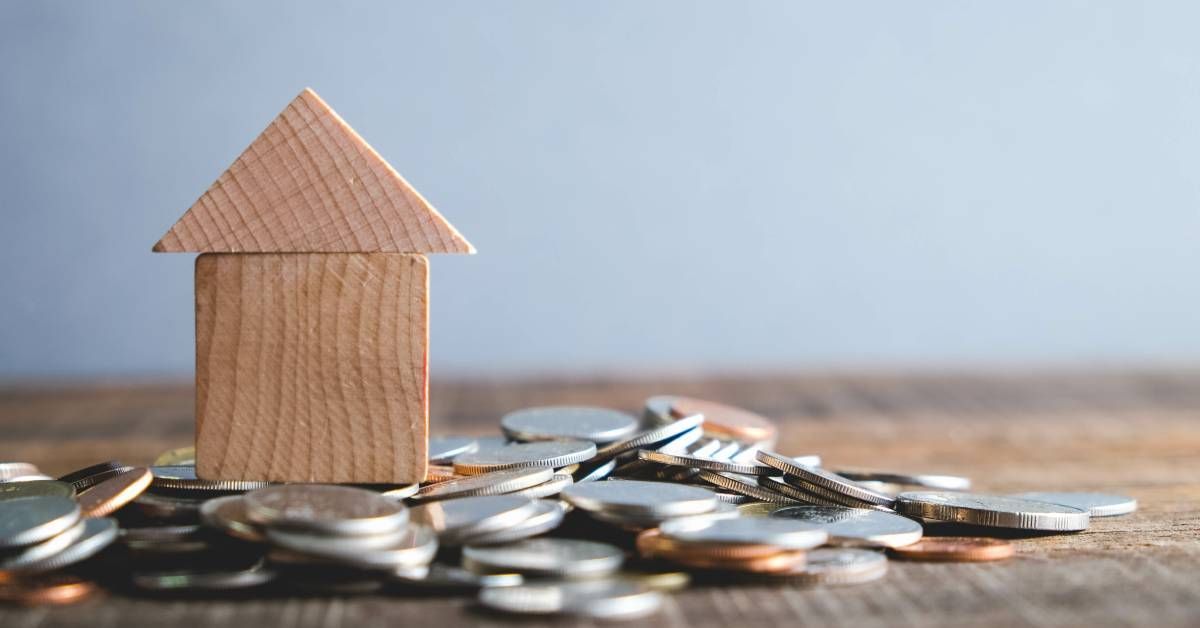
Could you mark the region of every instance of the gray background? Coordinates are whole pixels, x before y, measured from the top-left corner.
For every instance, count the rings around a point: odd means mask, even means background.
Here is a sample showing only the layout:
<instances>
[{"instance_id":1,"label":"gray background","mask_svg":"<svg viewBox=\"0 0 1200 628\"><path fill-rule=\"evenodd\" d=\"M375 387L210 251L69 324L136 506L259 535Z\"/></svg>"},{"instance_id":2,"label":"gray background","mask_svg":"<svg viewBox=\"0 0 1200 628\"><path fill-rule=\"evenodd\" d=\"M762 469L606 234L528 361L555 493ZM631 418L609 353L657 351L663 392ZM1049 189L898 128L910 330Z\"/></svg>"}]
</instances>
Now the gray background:
<instances>
[{"instance_id":1,"label":"gray background","mask_svg":"<svg viewBox=\"0 0 1200 628\"><path fill-rule=\"evenodd\" d=\"M736 3L680 2L177 3L0 1L0 377L189 374L192 364L192 255L151 255L150 246L303 86L312 86L479 248L479 255L433 258L433 364L436 374L868 366L1189 361L1200 355L1197 327L1200 212L1200 16L1197 3L1020 2Z\"/></svg>"}]
</instances>

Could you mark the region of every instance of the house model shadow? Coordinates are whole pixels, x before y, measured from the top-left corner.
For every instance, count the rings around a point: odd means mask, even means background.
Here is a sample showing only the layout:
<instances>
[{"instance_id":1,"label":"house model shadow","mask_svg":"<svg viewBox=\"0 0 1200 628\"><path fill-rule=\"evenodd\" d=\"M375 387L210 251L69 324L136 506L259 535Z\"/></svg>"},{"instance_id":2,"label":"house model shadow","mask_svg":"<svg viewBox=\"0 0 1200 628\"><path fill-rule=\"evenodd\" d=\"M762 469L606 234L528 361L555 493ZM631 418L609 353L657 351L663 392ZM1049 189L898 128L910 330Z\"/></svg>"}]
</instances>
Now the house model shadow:
<instances>
[{"instance_id":1,"label":"house model shadow","mask_svg":"<svg viewBox=\"0 0 1200 628\"><path fill-rule=\"evenodd\" d=\"M425 478L428 432L428 253L474 253L474 247L314 92L307 89L297 96L154 246L154 252L200 252L195 265L196 323L196 471L200 478L337 483L411 483Z\"/></svg>"}]
</instances>

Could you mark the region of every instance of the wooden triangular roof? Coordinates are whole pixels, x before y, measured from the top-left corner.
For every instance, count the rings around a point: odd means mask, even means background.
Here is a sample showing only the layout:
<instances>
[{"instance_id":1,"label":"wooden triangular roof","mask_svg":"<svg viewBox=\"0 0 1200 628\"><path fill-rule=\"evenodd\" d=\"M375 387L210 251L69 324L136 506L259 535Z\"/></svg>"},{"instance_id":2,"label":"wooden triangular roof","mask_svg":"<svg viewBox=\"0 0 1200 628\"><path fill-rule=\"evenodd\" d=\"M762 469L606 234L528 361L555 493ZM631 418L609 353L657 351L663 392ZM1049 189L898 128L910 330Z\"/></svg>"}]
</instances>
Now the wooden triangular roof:
<instances>
[{"instance_id":1,"label":"wooden triangular roof","mask_svg":"<svg viewBox=\"0 0 1200 628\"><path fill-rule=\"evenodd\" d=\"M159 252L347 252L474 253L474 247L313 91L305 88L168 231L152 249Z\"/></svg>"}]
</instances>

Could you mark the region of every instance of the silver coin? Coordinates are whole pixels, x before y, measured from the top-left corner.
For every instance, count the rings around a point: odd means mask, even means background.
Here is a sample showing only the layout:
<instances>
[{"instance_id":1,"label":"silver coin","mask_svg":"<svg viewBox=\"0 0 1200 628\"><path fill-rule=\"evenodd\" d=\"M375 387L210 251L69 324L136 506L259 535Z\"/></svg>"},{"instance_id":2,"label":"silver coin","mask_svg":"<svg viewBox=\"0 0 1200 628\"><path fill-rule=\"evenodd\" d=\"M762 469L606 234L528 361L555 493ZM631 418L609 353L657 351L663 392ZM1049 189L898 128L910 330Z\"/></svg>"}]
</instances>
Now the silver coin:
<instances>
[{"instance_id":1,"label":"silver coin","mask_svg":"<svg viewBox=\"0 0 1200 628\"><path fill-rule=\"evenodd\" d=\"M672 408L677 398L676 396L668 395L657 395L646 399L643 405L643 409L642 418L644 423L651 426L667 424L673 422L675 419L672 412Z\"/></svg>"},{"instance_id":2,"label":"silver coin","mask_svg":"<svg viewBox=\"0 0 1200 628\"><path fill-rule=\"evenodd\" d=\"M63 532L75 524L81 518L81 512L77 503L71 499L61 496L39 496L0 500L0 548L12 548L42 542Z\"/></svg>"},{"instance_id":3,"label":"silver coin","mask_svg":"<svg viewBox=\"0 0 1200 628\"><path fill-rule=\"evenodd\" d=\"M638 423L635 418L623 412L605 408L578 406L547 406L519 410L506 414L501 420L501 428L508 437L520 441L534 441L568 439L588 441L595 443L609 443L629 436L637 430Z\"/></svg>"},{"instance_id":4,"label":"silver coin","mask_svg":"<svg viewBox=\"0 0 1200 628\"><path fill-rule=\"evenodd\" d=\"M755 455L759 461L782 471L785 475L793 477L807 485L811 485L841 494L857 500L892 508L894 498L858 485L850 480L818 467L809 467L797 464L793 459L766 451L760 451Z\"/></svg>"},{"instance_id":5,"label":"silver coin","mask_svg":"<svg viewBox=\"0 0 1200 628\"><path fill-rule=\"evenodd\" d=\"M228 571L182 571L143 573L135 573L132 577L133 584L140 589L158 591L186 590L191 591L220 591L244 589L262 586L275 579L276 573L272 570L264 568L261 562L248 569Z\"/></svg>"},{"instance_id":6,"label":"silver coin","mask_svg":"<svg viewBox=\"0 0 1200 628\"><path fill-rule=\"evenodd\" d=\"M571 440L559 440L512 444L501 448L485 449L461 455L454 459L454 471L466 475L475 475L492 471L520 468L557 468L585 461L593 457L596 452L595 444L589 441Z\"/></svg>"},{"instance_id":7,"label":"silver coin","mask_svg":"<svg viewBox=\"0 0 1200 628\"><path fill-rule=\"evenodd\" d=\"M697 476L699 479L718 487L765 502L777 504L795 504L796 500L773 491L762 487L757 476L748 476L736 474L716 472L707 470L700 470Z\"/></svg>"},{"instance_id":8,"label":"silver coin","mask_svg":"<svg viewBox=\"0 0 1200 628\"><path fill-rule=\"evenodd\" d=\"M616 572L624 562L624 553L617 547L604 543L574 539L552 538L534 538L501 545L467 546L463 548L462 558L464 567L477 573L514 572L525 575L576 578L598 577Z\"/></svg>"},{"instance_id":9,"label":"silver coin","mask_svg":"<svg viewBox=\"0 0 1200 628\"><path fill-rule=\"evenodd\" d=\"M488 533L507 528L522 522L538 511L536 500L512 495L469 497L422 504L411 509L411 521L431 527L439 536L439 540L445 545L458 544L461 538Z\"/></svg>"},{"instance_id":10,"label":"silver coin","mask_svg":"<svg viewBox=\"0 0 1200 628\"><path fill-rule=\"evenodd\" d=\"M210 492L240 492L256 490L276 485L276 483L252 480L204 480L197 477L195 467L190 465L167 465L150 467L154 477L152 487L185 491Z\"/></svg>"},{"instance_id":11,"label":"silver coin","mask_svg":"<svg viewBox=\"0 0 1200 628\"><path fill-rule=\"evenodd\" d=\"M668 516L657 514L640 514L617 511L600 511L590 512L589 515L595 519L631 531L639 531L654 527L659 527L664 521L684 519L702 521L717 519L733 518L740 516L735 505L718 501L717 507L713 510L705 513L682 516Z\"/></svg>"},{"instance_id":12,"label":"silver coin","mask_svg":"<svg viewBox=\"0 0 1200 628\"><path fill-rule=\"evenodd\" d=\"M118 527L116 521L110 518L91 518L83 521L84 529L82 535L58 553L36 562L22 566L18 571L22 573L41 573L55 570L84 561L98 553L118 538Z\"/></svg>"},{"instance_id":13,"label":"silver coin","mask_svg":"<svg viewBox=\"0 0 1200 628\"><path fill-rule=\"evenodd\" d=\"M534 537L557 528L563 520L567 511L565 507L561 502L540 499L535 501L537 510L525 520L504 529L462 537L461 542L465 545L487 545L507 543Z\"/></svg>"},{"instance_id":14,"label":"silver coin","mask_svg":"<svg viewBox=\"0 0 1200 628\"><path fill-rule=\"evenodd\" d=\"M77 495L75 489L71 484L54 480L42 480L14 480L0 484L0 501L33 497L57 496L67 498L73 498Z\"/></svg>"},{"instance_id":15,"label":"silver coin","mask_svg":"<svg viewBox=\"0 0 1200 628\"><path fill-rule=\"evenodd\" d=\"M799 505L775 509L769 517L800 521L820 527L829 533L829 544L874 547L898 547L912 544L920 540L923 534L923 527L917 522L903 516L868 509L833 506Z\"/></svg>"},{"instance_id":16,"label":"silver coin","mask_svg":"<svg viewBox=\"0 0 1200 628\"><path fill-rule=\"evenodd\" d=\"M555 475L552 468L525 468L496 471L431 484L421 488L416 495L417 500L426 501L471 496L504 494L538 485L548 481Z\"/></svg>"},{"instance_id":17,"label":"silver coin","mask_svg":"<svg viewBox=\"0 0 1200 628\"><path fill-rule=\"evenodd\" d=\"M758 482L764 487L801 502L818 505L876 509L892 512L890 508L859 500L839 492L827 489L821 486L805 482L792 476L775 477L769 476L758 476Z\"/></svg>"},{"instance_id":18,"label":"silver coin","mask_svg":"<svg viewBox=\"0 0 1200 628\"><path fill-rule=\"evenodd\" d=\"M670 441L703 425L703 415L694 415L687 417L681 418L671 423L655 427L625 439L610 444L598 450L594 460L596 462L607 460L638 449L652 448Z\"/></svg>"},{"instance_id":19,"label":"silver coin","mask_svg":"<svg viewBox=\"0 0 1200 628\"><path fill-rule=\"evenodd\" d=\"M45 540L32 544L5 550L0 556L0 571L13 572L41 562L60 553L81 537L86 529L85 520L77 520L73 525L62 532Z\"/></svg>"},{"instance_id":20,"label":"silver coin","mask_svg":"<svg viewBox=\"0 0 1200 628\"><path fill-rule=\"evenodd\" d=\"M197 525L178 525L176 526L151 526L128 528L120 528L119 533L120 541L127 543L159 543L183 541L196 536L203 529Z\"/></svg>"},{"instance_id":21,"label":"silver coin","mask_svg":"<svg viewBox=\"0 0 1200 628\"><path fill-rule=\"evenodd\" d=\"M59 481L71 484L77 493L85 490L105 480L133 469L134 467L126 465L118 461L109 461L86 467L57 478Z\"/></svg>"},{"instance_id":22,"label":"silver coin","mask_svg":"<svg viewBox=\"0 0 1200 628\"><path fill-rule=\"evenodd\" d=\"M478 574L462 568L436 563L425 566L398 569L393 575L393 579L398 583L403 585L445 592L456 592L475 593L484 588L515 586L524 583L524 577L519 574Z\"/></svg>"},{"instance_id":23,"label":"silver coin","mask_svg":"<svg viewBox=\"0 0 1200 628\"><path fill-rule=\"evenodd\" d=\"M678 455L648 450L639 450L638 454L639 458L660 464L674 466L751 475L765 475L778 473L773 467L754 463L740 464L725 460L687 455Z\"/></svg>"},{"instance_id":24,"label":"silver coin","mask_svg":"<svg viewBox=\"0 0 1200 628\"><path fill-rule=\"evenodd\" d=\"M399 501L409 498L417 494L421 486L417 483L406 485L395 485L389 488L382 488L382 490L377 489L380 495L386 498Z\"/></svg>"},{"instance_id":25,"label":"silver coin","mask_svg":"<svg viewBox=\"0 0 1200 628\"><path fill-rule=\"evenodd\" d=\"M880 483L922 487L941 490L954 490L965 491L970 489L971 483L969 478L959 476L931 474L912 474L854 470L840 470L835 473L856 482L876 482Z\"/></svg>"},{"instance_id":26,"label":"silver coin","mask_svg":"<svg viewBox=\"0 0 1200 628\"><path fill-rule=\"evenodd\" d=\"M197 521L201 506L205 500L193 497L173 496L144 492L134 500L133 505L144 515L150 518L163 521L188 522Z\"/></svg>"},{"instance_id":27,"label":"silver coin","mask_svg":"<svg viewBox=\"0 0 1200 628\"><path fill-rule=\"evenodd\" d=\"M638 450L643 449L660 451L665 453L680 454L689 454L693 449L706 450L705 434L700 426L696 426L677 435L665 441L643 447ZM717 451L722 444L715 440L713 445L709 446L713 452Z\"/></svg>"},{"instance_id":28,"label":"silver coin","mask_svg":"<svg viewBox=\"0 0 1200 628\"><path fill-rule=\"evenodd\" d=\"M749 517L768 517L777 510L790 507L795 504L783 504L758 501L754 502L736 506L740 516Z\"/></svg>"},{"instance_id":29,"label":"silver coin","mask_svg":"<svg viewBox=\"0 0 1200 628\"><path fill-rule=\"evenodd\" d=\"M429 438L428 447L428 461L435 464L443 464L451 462L458 455L475 451L479 448L478 439L473 437L449 436L434 436Z\"/></svg>"},{"instance_id":30,"label":"silver coin","mask_svg":"<svg viewBox=\"0 0 1200 628\"><path fill-rule=\"evenodd\" d=\"M738 518L699 521L685 519L666 521L659 527L663 536L686 543L741 544L767 544L790 550L807 550L824 544L830 536L823 528L801 521L780 518L737 517Z\"/></svg>"},{"instance_id":31,"label":"silver coin","mask_svg":"<svg viewBox=\"0 0 1200 628\"><path fill-rule=\"evenodd\" d=\"M408 520L408 510L401 504L364 489L343 486L298 484L277 486L253 491L244 496L247 516L253 522L275 527L289 527L331 534L354 535L384 534L404 527Z\"/></svg>"},{"instance_id":32,"label":"silver coin","mask_svg":"<svg viewBox=\"0 0 1200 628\"><path fill-rule=\"evenodd\" d=\"M1112 494L1085 492L1027 492L1013 495L1014 497L1063 505L1087 511L1091 517L1101 517L1121 515L1134 512L1137 508L1137 500L1130 497Z\"/></svg>"},{"instance_id":33,"label":"silver coin","mask_svg":"<svg viewBox=\"0 0 1200 628\"><path fill-rule=\"evenodd\" d=\"M586 464L582 464L574 475L574 481L575 483L596 481L606 479L613 473L616 468L616 460L609 460L596 465Z\"/></svg>"},{"instance_id":34,"label":"silver coin","mask_svg":"<svg viewBox=\"0 0 1200 628\"><path fill-rule=\"evenodd\" d=\"M25 462L0 462L0 482L10 481L11 479L26 476L32 476L41 474L40 470L33 464Z\"/></svg>"},{"instance_id":35,"label":"silver coin","mask_svg":"<svg viewBox=\"0 0 1200 628\"><path fill-rule=\"evenodd\" d=\"M859 584L880 579L887 573L888 561L882 553L865 549L845 548L819 548L806 553L806 561L803 571L789 575L791 580L808 584L835 585Z\"/></svg>"},{"instance_id":36,"label":"silver coin","mask_svg":"<svg viewBox=\"0 0 1200 628\"><path fill-rule=\"evenodd\" d=\"M751 497L731 492L714 491L719 501L723 503L734 505L740 505L760 503L755 499Z\"/></svg>"},{"instance_id":37,"label":"silver coin","mask_svg":"<svg viewBox=\"0 0 1200 628\"><path fill-rule=\"evenodd\" d=\"M541 484L512 492L511 494L522 496L535 499L540 499L554 496L560 494L565 488L573 483L572 476L568 474L559 473L555 473L551 479Z\"/></svg>"},{"instance_id":38,"label":"silver coin","mask_svg":"<svg viewBox=\"0 0 1200 628\"><path fill-rule=\"evenodd\" d=\"M1077 531L1087 529L1090 515L1084 510L1050 503L1002 496L953 492L921 491L902 493L897 499L897 510L907 516L984 526L1032 530L1065 531Z\"/></svg>"},{"instance_id":39,"label":"silver coin","mask_svg":"<svg viewBox=\"0 0 1200 628\"><path fill-rule=\"evenodd\" d=\"M314 535L299 535L285 534L278 530L268 528L267 535L271 541L288 550L362 569L394 569L428 564L433 558L438 548L437 535L430 527L419 524L412 524L403 529L400 533L383 535L379 538L387 543L367 545L361 543L362 537L355 537L359 541L351 543L348 537L321 538Z\"/></svg>"},{"instance_id":40,"label":"silver coin","mask_svg":"<svg viewBox=\"0 0 1200 628\"><path fill-rule=\"evenodd\" d=\"M204 502L200 507L199 513L202 521L208 526L222 531L236 538L254 542L263 542L266 538L261 527L250 519L247 513L244 498L241 494L210 499Z\"/></svg>"},{"instance_id":41,"label":"silver coin","mask_svg":"<svg viewBox=\"0 0 1200 628\"><path fill-rule=\"evenodd\" d=\"M511 587L488 588L480 591L479 602L485 607L502 612L521 614L566 614L592 618L615 620L642 617L655 612L661 608L664 598L662 592L646 588L637 583L621 579L600 579L600 580L527 584Z\"/></svg>"},{"instance_id":42,"label":"silver coin","mask_svg":"<svg viewBox=\"0 0 1200 628\"><path fill-rule=\"evenodd\" d=\"M659 517L682 516L709 512L717 508L718 501L713 491L702 487L635 480L611 481L575 484L563 490L562 499L583 510L592 511L618 512Z\"/></svg>"}]
</instances>

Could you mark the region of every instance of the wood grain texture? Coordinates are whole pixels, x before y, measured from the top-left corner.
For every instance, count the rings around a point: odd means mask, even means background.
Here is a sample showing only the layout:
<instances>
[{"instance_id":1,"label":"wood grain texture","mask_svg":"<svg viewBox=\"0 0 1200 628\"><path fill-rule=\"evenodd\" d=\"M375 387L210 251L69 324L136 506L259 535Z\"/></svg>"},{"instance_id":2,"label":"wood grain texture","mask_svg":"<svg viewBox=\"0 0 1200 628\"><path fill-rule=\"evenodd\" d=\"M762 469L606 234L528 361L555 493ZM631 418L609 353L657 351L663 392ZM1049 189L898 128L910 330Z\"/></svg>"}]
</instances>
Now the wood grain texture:
<instances>
[{"instance_id":1,"label":"wood grain texture","mask_svg":"<svg viewBox=\"0 0 1200 628\"><path fill-rule=\"evenodd\" d=\"M645 397L661 392L688 395L741 405L778 421L784 453L821 453L829 464L970 475L982 491L1105 490L1130 494L1140 500L1140 511L1127 517L1097 519L1088 531L1078 534L1017 538L1018 557L993 564L934 564L893 562L887 578L865 586L820 588L756 585L732 580L698 585L670 597L662 613L632 625L690 628L726 626L1196 626L1200 617L1200 371L1131 370L1099 372L748 375L739 377L520 379L450 381L442 377L432 383L432 432L498 434L498 417L518 407L557 403L595 404L635 410ZM188 443L192 433L192 391L188 385L108 385L0 388L0 460L29 460L54 476L109 458L146 465L161 451ZM438 625L515 626L515 622L480 612L470 598L427 594L236 599L164 600L115 594L81 606L56 609L0 607L1 626L114 626L163 625L226 628L230 626L379 627L433 623ZM519 621L531 626L596 626L596 622L556 619Z\"/></svg>"},{"instance_id":2,"label":"wood grain texture","mask_svg":"<svg viewBox=\"0 0 1200 628\"><path fill-rule=\"evenodd\" d=\"M196 425L197 471L202 478L314 482L397 483L417 482L425 475L427 432L428 267L423 255L388 254L204 254L196 260Z\"/></svg>"},{"instance_id":3,"label":"wood grain texture","mask_svg":"<svg viewBox=\"0 0 1200 628\"><path fill-rule=\"evenodd\" d=\"M296 97L154 246L157 252L345 252L474 253L473 246L367 143L309 88Z\"/></svg>"}]
</instances>

